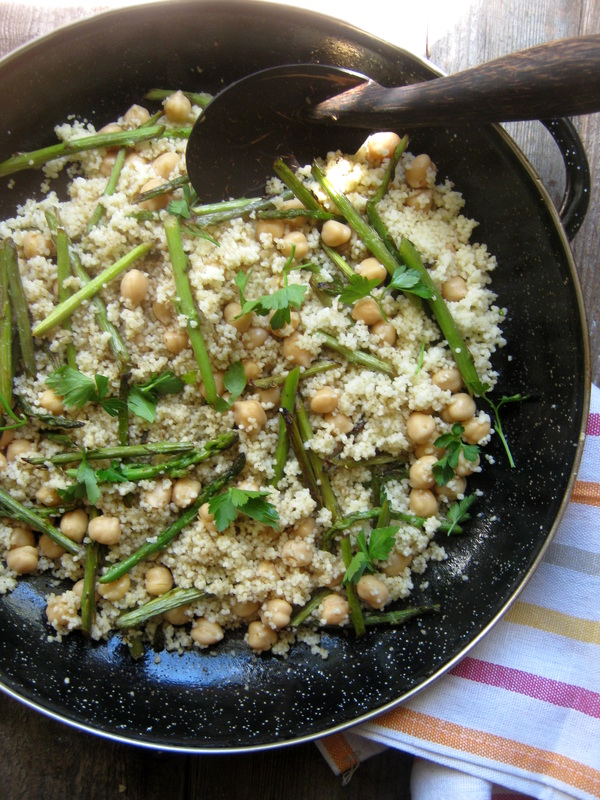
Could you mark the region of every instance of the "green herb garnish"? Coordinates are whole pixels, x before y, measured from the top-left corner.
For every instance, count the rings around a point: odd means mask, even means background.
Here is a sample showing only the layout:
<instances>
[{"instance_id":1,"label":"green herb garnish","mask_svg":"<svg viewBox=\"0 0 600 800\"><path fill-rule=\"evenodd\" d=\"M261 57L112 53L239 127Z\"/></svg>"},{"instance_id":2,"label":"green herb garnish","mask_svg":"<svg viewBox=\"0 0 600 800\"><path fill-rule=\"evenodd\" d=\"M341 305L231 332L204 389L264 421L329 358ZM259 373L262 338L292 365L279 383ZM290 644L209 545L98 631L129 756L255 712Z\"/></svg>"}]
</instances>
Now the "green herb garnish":
<instances>
[{"instance_id":1,"label":"green herb garnish","mask_svg":"<svg viewBox=\"0 0 600 800\"><path fill-rule=\"evenodd\" d=\"M375 561L386 561L395 543L395 538L400 526L387 526L372 529L368 543L363 529L358 534L356 540L358 551L353 557L345 573L343 580L343 584L356 583L365 572L376 573Z\"/></svg>"},{"instance_id":2,"label":"green herb garnish","mask_svg":"<svg viewBox=\"0 0 600 800\"><path fill-rule=\"evenodd\" d=\"M46 384L52 389L63 399L63 405L67 408L81 408L89 402L99 403L110 416L117 416L122 403L118 399L108 395L109 381L105 376L96 374L93 379L72 367L66 365L61 367L47 377Z\"/></svg>"},{"instance_id":3,"label":"green herb garnish","mask_svg":"<svg viewBox=\"0 0 600 800\"><path fill-rule=\"evenodd\" d=\"M229 367L224 376L223 381L225 388L230 394L230 399L226 400L217 396L214 406L217 411L224 412L228 410L242 393L247 385L247 380L242 363L237 360Z\"/></svg>"},{"instance_id":4,"label":"green herb garnish","mask_svg":"<svg viewBox=\"0 0 600 800\"><path fill-rule=\"evenodd\" d=\"M448 509L447 516L448 521L451 523L446 532L448 536L452 535L461 523L470 519L471 516L468 511L470 507L476 499L476 495L472 494L464 497L460 502L456 502Z\"/></svg>"},{"instance_id":5,"label":"green herb garnish","mask_svg":"<svg viewBox=\"0 0 600 800\"><path fill-rule=\"evenodd\" d=\"M471 444L464 443L461 438L464 428L461 423L455 423L452 427L451 432L442 435L434 441L434 447L445 450L446 454L433 465L432 470L434 476L437 484L441 486L447 484L454 476L461 452L466 460L473 462L477 460L479 453L479 446Z\"/></svg>"},{"instance_id":6,"label":"green herb garnish","mask_svg":"<svg viewBox=\"0 0 600 800\"><path fill-rule=\"evenodd\" d=\"M276 329L282 328L291 321L291 309L299 309L304 301L304 297L308 287L300 284L289 284L288 276L293 267L293 252L283 270L284 287L271 294L263 295L253 302L245 299L245 290L250 274L239 271L234 279L239 290L242 303L241 316L254 312L260 316L266 316L272 313L270 321L271 328Z\"/></svg>"},{"instance_id":7,"label":"green herb garnish","mask_svg":"<svg viewBox=\"0 0 600 800\"><path fill-rule=\"evenodd\" d=\"M264 499L269 493L260 491L243 490L235 487L228 487L224 492L212 498L209 502L209 512L213 515L216 528L220 532L226 529L241 513L267 525L275 527L279 519L277 512L274 506Z\"/></svg>"}]
</instances>

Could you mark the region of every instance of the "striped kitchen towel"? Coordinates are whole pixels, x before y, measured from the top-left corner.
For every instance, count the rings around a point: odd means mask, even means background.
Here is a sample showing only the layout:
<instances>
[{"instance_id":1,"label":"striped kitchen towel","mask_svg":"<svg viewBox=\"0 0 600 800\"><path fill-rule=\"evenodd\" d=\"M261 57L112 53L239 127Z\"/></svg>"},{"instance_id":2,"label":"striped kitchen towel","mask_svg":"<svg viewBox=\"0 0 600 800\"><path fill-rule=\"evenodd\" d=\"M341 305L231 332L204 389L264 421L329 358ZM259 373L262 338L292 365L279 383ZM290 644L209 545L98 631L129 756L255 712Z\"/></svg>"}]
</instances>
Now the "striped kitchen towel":
<instances>
[{"instance_id":1,"label":"striped kitchen towel","mask_svg":"<svg viewBox=\"0 0 600 800\"><path fill-rule=\"evenodd\" d=\"M506 615L452 670L404 704L346 733L334 734L319 741L318 746L334 771L348 776L361 761L388 746L415 755L411 779L412 800L505 800L520 797L554 800L561 798L600 798L600 389L592 387L590 413L581 467L564 518L539 567Z\"/></svg>"}]
</instances>

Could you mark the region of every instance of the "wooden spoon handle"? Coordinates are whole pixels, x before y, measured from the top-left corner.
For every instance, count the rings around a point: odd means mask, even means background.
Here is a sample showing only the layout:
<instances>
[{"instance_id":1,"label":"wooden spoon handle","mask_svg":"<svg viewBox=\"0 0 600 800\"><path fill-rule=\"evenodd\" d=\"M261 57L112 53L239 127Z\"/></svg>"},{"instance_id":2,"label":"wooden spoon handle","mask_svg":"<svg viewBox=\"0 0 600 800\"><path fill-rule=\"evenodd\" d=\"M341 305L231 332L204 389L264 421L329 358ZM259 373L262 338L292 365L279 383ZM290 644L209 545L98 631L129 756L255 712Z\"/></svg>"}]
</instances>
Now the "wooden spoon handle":
<instances>
[{"instance_id":1,"label":"wooden spoon handle","mask_svg":"<svg viewBox=\"0 0 600 800\"><path fill-rule=\"evenodd\" d=\"M374 82L369 81L316 105L310 116L314 120L375 129L392 123L412 126L425 125L445 125L470 121L483 122L503 122L580 115L600 111L600 35L590 35L554 41L514 53L449 76L396 88L385 88Z\"/></svg>"}]
</instances>

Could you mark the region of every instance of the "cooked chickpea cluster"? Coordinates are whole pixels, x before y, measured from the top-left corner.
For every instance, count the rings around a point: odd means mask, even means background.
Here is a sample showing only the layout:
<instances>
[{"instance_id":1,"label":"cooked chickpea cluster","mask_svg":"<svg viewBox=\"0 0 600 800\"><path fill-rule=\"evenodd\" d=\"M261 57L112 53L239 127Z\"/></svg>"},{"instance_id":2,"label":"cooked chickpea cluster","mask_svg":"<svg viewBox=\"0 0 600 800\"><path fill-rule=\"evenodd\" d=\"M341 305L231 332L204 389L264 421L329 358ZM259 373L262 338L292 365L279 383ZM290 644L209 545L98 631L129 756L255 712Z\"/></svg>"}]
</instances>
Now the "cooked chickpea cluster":
<instances>
[{"instance_id":1,"label":"cooked chickpea cluster","mask_svg":"<svg viewBox=\"0 0 600 800\"><path fill-rule=\"evenodd\" d=\"M72 588L47 599L46 620L59 632L79 627L82 602L92 593L113 629L119 615L133 607L172 598L180 590L201 587L207 598L167 608L156 618L173 642L204 649L217 645L233 629L242 628L247 645L257 653L284 650L301 606L316 589L322 598L308 618L309 626L349 627L353 620L344 577L347 566L338 549L326 550L322 538L336 518L316 502L315 488L303 484L305 469L289 441L282 488L272 479L273 465L264 461L264 450L281 444L286 397L282 377L293 370L300 372L297 391L288 410L302 406L315 440L302 442L318 486L329 480L342 497L340 515L365 494L364 468L355 457L362 478L353 481L335 467L346 446L369 444L366 432L372 419L383 418L388 429L377 440L377 454L386 454L388 433L406 476L396 480L410 513L421 521L438 520L448 505L465 494L469 477L480 469L480 459L459 455L452 479L439 486L434 470L445 452L437 440L460 423L463 444L484 446L491 434L490 417L477 408L449 354L437 355L418 377L431 387L432 405L406 402L399 412L381 391L376 412L364 410L380 387L368 369L367 388L358 402L350 380L361 372L322 347L311 318L318 294L310 277L321 267L330 275L332 250L373 287L366 295L346 305L336 296L330 307L344 318L331 330L351 334L375 356L414 350L414 334L407 334L399 303L386 292L390 268L369 252L349 225L337 218L318 222L298 199L273 202L281 218L250 218L228 232L242 243L230 261L214 253L194 272L195 243L186 240L192 295L205 314L200 322L216 331L207 346L219 403L210 409L203 381L193 378L196 369L193 326L187 325L170 274L166 249L124 271L110 289L109 317L126 330L132 350L129 381L144 373L145 339L153 340L149 371L164 369L186 377L185 399L160 399L160 430L129 417L130 430L144 442L177 437L182 427L194 441L203 441L204 422L236 430L248 465L232 488L261 495L274 504L285 521L275 526L240 515L224 530L216 511L205 498L208 468L196 465L120 490L118 483L107 503L78 502L63 509L57 470L30 467L32 453L51 451L36 427L0 433L0 472L14 481L15 469L29 470L31 503L68 539L83 549L94 545L108 564L129 554L137 542L185 515L191 536L175 548L155 553L135 569L84 591L83 570L75 567L71 554L50 536L15 521L6 540L6 568L19 577L47 568L74 579ZM172 212L171 201L182 197L174 179L186 175L183 148L170 148L162 144L127 152L124 171L134 176L127 185L127 202L137 203L147 233ZM412 570L422 569L423 544L408 534L397 538L386 558L373 563L355 582L356 595L366 613L376 614L404 595ZM404 206L413 219L440 205L435 183L437 169L430 156L422 153L403 161L398 172ZM289 309L289 323L278 324L274 305L249 311L237 276L249 279L250 297L282 291L298 281L306 292L304 302ZM453 259L437 289L452 311L469 307L477 281ZM48 230L27 230L21 235L19 257L26 271L56 261L56 245ZM360 152L361 167L379 175L402 140L395 132L370 135ZM38 381L33 403L56 426L73 412L67 398ZM168 125L185 126L194 121L194 107L185 93L178 90L164 99L161 110ZM130 130L149 123L150 111L135 104L118 121L105 125L103 132ZM119 148L107 148L95 162L93 177L112 175ZM74 327L47 345L54 358L70 335L81 350L87 345ZM238 394L227 380L232 363L243 375L245 386ZM244 552L243 575L231 574L238 544ZM74 430L71 442L84 446L86 431ZM349 527L348 539L355 548L360 524ZM319 328L328 327L328 308L322 304ZM198 253L209 251L209 244L199 236ZM48 293L53 303L57 292L55 275ZM97 409L106 430L114 423ZM91 371L90 362L81 356L81 371ZM367 537L375 522L362 527ZM326 356L333 364L320 371ZM194 564L194 575L182 562ZM265 263L273 266L265 279Z\"/></svg>"}]
</instances>

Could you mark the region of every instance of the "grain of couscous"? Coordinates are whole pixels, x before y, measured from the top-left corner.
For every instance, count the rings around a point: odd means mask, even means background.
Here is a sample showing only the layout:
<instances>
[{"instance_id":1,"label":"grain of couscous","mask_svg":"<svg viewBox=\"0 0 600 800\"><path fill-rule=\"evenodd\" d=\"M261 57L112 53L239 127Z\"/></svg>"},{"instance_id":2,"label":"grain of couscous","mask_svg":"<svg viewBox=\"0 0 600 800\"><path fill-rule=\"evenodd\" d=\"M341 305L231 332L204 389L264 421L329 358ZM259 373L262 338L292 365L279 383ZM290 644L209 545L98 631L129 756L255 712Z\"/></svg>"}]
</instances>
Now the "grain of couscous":
<instances>
[{"instance_id":1,"label":"grain of couscous","mask_svg":"<svg viewBox=\"0 0 600 800\"><path fill-rule=\"evenodd\" d=\"M482 469L479 452L491 439L490 417L465 380L428 304L418 272L396 260L404 279L387 286L391 271L371 251L325 187L341 192L364 221L369 200L389 178L375 208L394 243L411 242L468 351L478 380L492 388L497 380L490 358L504 343L500 327L503 315L488 284L496 261L484 245L470 242L476 223L462 214L463 200L448 180L439 181L432 154L411 154L396 134L374 135L355 154L331 153L317 162L326 184L307 166L296 173L324 213L314 215L285 188L281 174L268 183L269 213L248 209L223 221L196 215L197 201L185 183L185 139L168 133L202 113L180 92L165 101L160 121L167 133L124 149L99 147L45 164L43 199L29 200L0 226L5 268L11 251L17 264L33 330L35 371L25 369L25 354L1 389L14 414L5 407L0 459L5 517L0 520L0 589L10 592L21 576L47 570L70 586L46 598L49 630L55 638L79 629L98 640L121 628L132 641L139 631L150 640L160 628L167 649L214 646L232 629L243 628L250 649L284 654L298 634L327 626L355 627L410 596L415 575L424 574L429 560L444 560L451 508L467 508L469 475ZM44 321L90 280L116 263L128 263L113 279L46 329ZM135 105L106 130L125 130L153 123L145 108ZM70 141L96 132L90 123L72 120L56 129L59 140ZM68 198L57 196L52 183L63 169L69 172ZM139 621L122 622L135 609L146 609ZM111 173L118 178L112 193L105 190ZM175 275L175 260L183 255L185 268ZM139 445L138 451L94 452ZM34 519L18 517L24 507L37 515ZM222 444L209 453L202 449L217 440Z\"/></svg>"}]
</instances>

